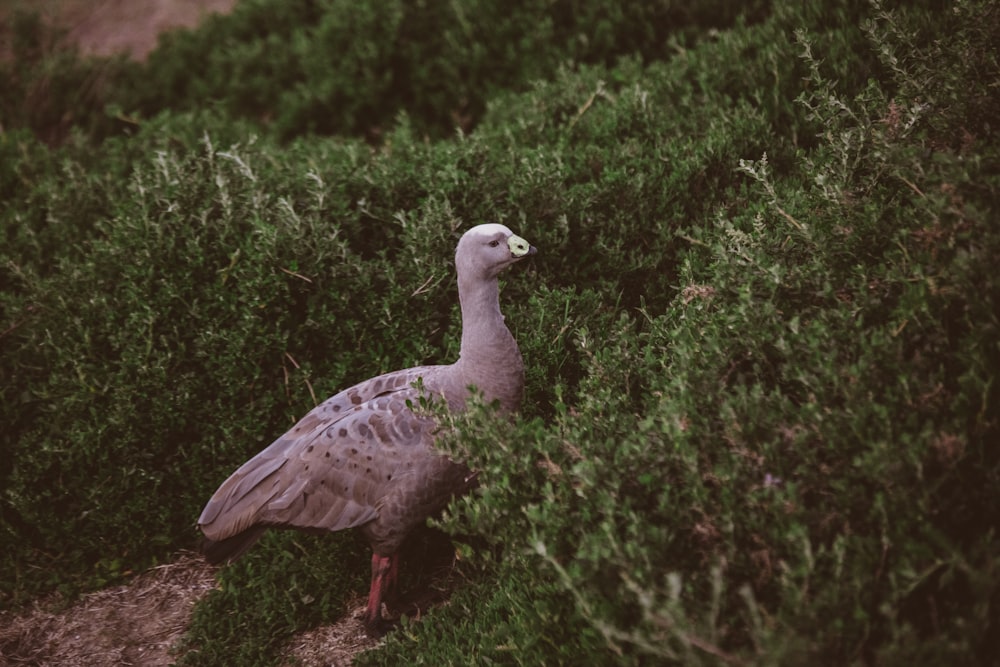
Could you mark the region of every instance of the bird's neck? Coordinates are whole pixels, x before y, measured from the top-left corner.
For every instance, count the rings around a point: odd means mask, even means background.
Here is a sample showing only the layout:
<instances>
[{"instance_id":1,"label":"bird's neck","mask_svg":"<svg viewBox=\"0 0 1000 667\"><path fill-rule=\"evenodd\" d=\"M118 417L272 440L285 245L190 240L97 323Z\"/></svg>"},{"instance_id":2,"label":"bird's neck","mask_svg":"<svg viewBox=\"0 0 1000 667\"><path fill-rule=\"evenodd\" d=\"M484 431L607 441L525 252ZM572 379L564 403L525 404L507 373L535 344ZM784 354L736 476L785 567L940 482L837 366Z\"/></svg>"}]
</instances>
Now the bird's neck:
<instances>
[{"instance_id":1,"label":"bird's neck","mask_svg":"<svg viewBox=\"0 0 1000 667\"><path fill-rule=\"evenodd\" d=\"M462 339L459 359L455 366L465 382L480 388L489 386L495 388L491 394L485 396L487 401L498 400L505 410L512 411L518 408L523 390L524 370L523 361L515 340L506 325L499 306L499 288L497 279L472 280L459 276L459 293L462 317Z\"/></svg>"}]
</instances>

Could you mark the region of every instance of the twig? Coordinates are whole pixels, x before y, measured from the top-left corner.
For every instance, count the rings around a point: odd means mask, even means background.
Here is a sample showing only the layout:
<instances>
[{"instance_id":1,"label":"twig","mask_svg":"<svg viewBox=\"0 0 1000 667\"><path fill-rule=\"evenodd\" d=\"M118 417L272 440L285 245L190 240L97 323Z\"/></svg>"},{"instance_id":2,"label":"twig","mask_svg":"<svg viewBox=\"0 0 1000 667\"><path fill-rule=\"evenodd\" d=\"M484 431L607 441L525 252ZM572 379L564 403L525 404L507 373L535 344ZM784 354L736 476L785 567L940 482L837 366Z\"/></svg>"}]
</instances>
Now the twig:
<instances>
[{"instance_id":1,"label":"twig","mask_svg":"<svg viewBox=\"0 0 1000 667\"><path fill-rule=\"evenodd\" d=\"M314 405L318 405L318 401L314 390L308 378L304 377L304 381L308 388Z\"/></svg>"},{"instance_id":2,"label":"twig","mask_svg":"<svg viewBox=\"0 0 1000 667\"><path fill-rule=\"evenodd\" d=\"M309 380L308 377L304 377L303 379L309 391L314 404L317 405L318 403L314 389ZM300 365L289 352L285 352L284 355L292 363L296 370L300 370ZM287 370L285 370L286 393L287 393L288 375Z\"/></svg>"},{"instance_id":3,"label":"twig","mask_svg":"<svg viewBox=\"0 0 1000 667\"><path fill-rule=\"evenodd\" d=\"M700 240L687 235L678 233L676 236L690 243L704 247L708 247L707 244Z\"/></svg>"},{"instance_id":4,"label":"twig","mask_svg":"<svg viewBox=\"0 0 1000 667\"><path fill-rule=\"evenodd\" d=\"M11 333L18 328L25 322L27 321L28 317L26 316L17 321L10 326L0 334L0 339Z\"/></svg>"},{"instance_id":5,"label":"twig","mask_svg":"<svg viewBox=\"0 0 1000 667\"><path fill-rule=\"evenodd\" d=\"M716 646L703 640L696 636L685 634L684 637L692 646L716 657L727 663L739 665L745 664L742 660L737 657L727 653Z\"/></svg>"},{"instance_id":6,"label":"twig","mask_svg":"<svg viewBox=\"0 0 1000 667\"><path fill-rule=\"evenodd\" d=\"M905 183L909 187L919 196L922 198L926 198L926 195L913 183L904 177L897 174L897 177Z\"/></svg>"},{"instance_id":7,"label":"twig","mask_svg":"<svg viewBox=\"0 0 1000 667\"><path fill-rule=\"evenodd\" d=\"M424 293L427 291L427 287L433 280L435 276L432 274L429 278L412 293L411 298Z\"/></svg>"},{"instance_id":8,"label":"twig","mask_svg":"<svg viewBox=\"0 0 1000 667\"><path fill-rule=\"evenodd\" d=\"M279 266L278 269L287 274L298 278L312 285L313 281L307 277L301 274L284 268Z\"/></svg>"},{"instance_id":9,"label":"twig","mask_svg":"<svg viewBox=\"0 0 1000 667\"><path fill-rule=\"evenodd\" d=\"M783 217L795 227L800 231L804 231L804 226L792 216L784 210L781 206L774 202L774 206Z\"/></svg>"},{"instance_id":10,"label":"twig","mask_svg":"<svg viewBox=\"0 0 1000 667\"><path fill-rule=\"evenodd\" d=\"M0 331L0 339L1 339L14 331L21 326L34 314L35 308L34 306L28 306L27 308L28 314L16 321L1 333Z\"/></svg>"},{"instance_id":11,"label":"twig","mask_svg":"<svg viewBox=\"0 0 1000 667\"><path fill-rule=\"evenodd\" d=\"M598 96L609 98L604 89L604 81L599 81L595 90L581 107L574 118L569 122L569 126L571 129L590 108L596 100Z\"/></svg>"}]
</instances>

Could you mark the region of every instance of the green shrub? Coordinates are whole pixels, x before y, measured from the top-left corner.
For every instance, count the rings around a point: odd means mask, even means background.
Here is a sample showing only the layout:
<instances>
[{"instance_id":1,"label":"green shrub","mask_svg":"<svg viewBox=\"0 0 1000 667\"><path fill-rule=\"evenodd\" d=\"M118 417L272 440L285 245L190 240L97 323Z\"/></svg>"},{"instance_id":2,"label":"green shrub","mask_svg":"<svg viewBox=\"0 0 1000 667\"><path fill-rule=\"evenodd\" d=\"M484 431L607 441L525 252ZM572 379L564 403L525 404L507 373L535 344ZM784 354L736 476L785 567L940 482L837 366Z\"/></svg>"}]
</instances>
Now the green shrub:
<instances>
[{"instance_id":1,"label":"green shrub","mask_svg":"<svg viewBox=\"0 0 1000 667\"><path fill-rule=\"evenodd\" d=\"M47 56L52 41L37 15L20 14L14 27L16 62L31 64L0 72L0 80L36 99L38 104L0 105L0 118L7 127L27 126L55 140L63 139L68 124L83 127L99 138L126 131L163 111L197 110L213 105L236 117L251 119L286 139L306 133L365 134L375 142L390 130L398 113L407 112L420 132L447 138L457 125L467 131L479 122L490 96L507 89L522 88L568 62L611 64L620 56L635 55L654 61L703 38L707 29L727 28L744 15L756 20L766 14L766 2L742 3L720 0L682 8L649 1L612 9L602 2L501 2L482 0L475 2L371 3L244 0L228 15L210 15L198 29L168 31L144 64L125 63L119 59L77 61L73 52Z\"/></svg>"},{"instance_id":2,"label":"green shrub","mask_svg":"<svg viewBox=\"0 0 1000 667\"><path fill-rule=\"evenodd\" d=\"M21 522L33 525L38 538L12 557L59 564L63 577L81 566L115 574L121 561L144 561L151 553L187 539L191 519L223 472L263 445L268 433L276 435L321 394L331 393L348 379L423 361L432 351L429 342L403 338L396 330L438 326L439 308L427 297L412 296L429 275L438 285L448 272L448 251L429 252L426 243L450 247L449 226L434 226L434 234L405 234L395 263L347 220L338 225L338 210L345 200L328 191L320 171L301 166L290 151L282 160L252 145L216 148L206 134L202 146L177 151L150 146L150 156L124 184L105 182L94 196L110 203L109 216L98 221L82 252L59 258L51 276L18 273L21 295L10 299L6 310L25 321L8 333L9 371L19 384L9 392L19 428L7 447L15 464L8 479L7 502ZM401 344L392 348L369 343L376 328ZM426 268L416 275L396 276L413 256ZM310 351L324 351L316 387L310 382L314 367ZM361 324L357 313L372 309L372 327ZM127 525L148 525L156 532L121 530ZM351 160L351 148L337 151L341 159Z\"/></svg>"},{"instance_id":3,"label":"green shrub","mask_svg":"<svg viewBox=\"0 0 1000 667\"><path fill-rule=\"evenodd\" d=\"M347 611L344 602L352 592L362 589L367 582L367 549L349 534L340 534L334 537L305 535L300 533L272 533L237 563L219 571L219 585L197 607L181 651L180 665L219 665L226 664L257 665L274 664L290 633L305 629L320 622L333 620Z\"/></svg>"},{"instance_id":4,"label":"green shrub","mask_svg":"<svg viewBox=\"0 0 1000 667\"><path fill-rule=\"evenodd\" d=\"M798 38L811 74L802 108L822 132L817 148L776 175L766 159L739 163L752 184L739 206L719 207L689 231L691 251L682 255L672 302L605 326L598 337L581 328L573 334L585 369L576 395L558 400L550 425L530 421L505 431L475 415L460 421L450 447L481 470L484 483L476 497L462 500L448 525L465 532L472 528L504 544L509 563L490 585L518 620L492 621L490 596L483 602L483 619L448 611L449 633L425 623L393 638L365 661L380 664L437 649L447 656L473 655L479 637L486 635L498 661L536 663L539 657L568 664L759 661L778 664L872 660L889 662L993 661L995 620L997 483L995 370L997 284L986 263L998 248L989 222L998 184L986 165L995 160L995 145L970 161L940 137L960 129L943 122L951 106L935 105L908 127L893 115L924 103L904 96L939 57L935 49L910 51L911 68L895 71L894 99L872 85L845 99L823 75L804 34ZM963 6L952 34L978 54L986 45L982 6ZM540 569L563 590L529 589L516 598L508 590ZM888 17L870 28L876 47L889 48L900 33ZM984 103L980 80L951 81L943 90L967 88L976 105ZM558 639L569 622L578 633L582 621L589 629L566 644Z\"/></svg>"},{"instance_id":5,"label":"green shrub","mask_svg":"<svg viewBox=\"0 0 1000 667\"><path fill-rule=\"evenodd\" d=\"M112 581L194 543L197 511L224 476L325 395L384 370L454 358L460 341L451 257L458 232L479 221L504 221L540 248L540 254L504 277L503 308L528 363L525 409L516 424L498 423L480 408L457 420L442 444L481 471L482 488L454 504L442 521L447 530L484 535L498 550L464 550L459 572L468 581L451 599L362 658L367 664L500 662L534 664L995 662L997 590L998 336L997 142L989 111L997 107L997 12L990 3L964 2L945 12L936 6L776 3L716 33L697 32L701 7L665 41L637 26L653 5L617 10L546 4L507 14L488 4L462 22L453 6L433 5L416 22L409 6L255 2L197 32L171 36L145 71L151 85L176 78L177 113L152 98L135 132L95 145L82 133L52 151L23 129L0 137L3 414L0 590L6 607L57 587L72 591ZM272 663L288 633L340 615L348 591L363 588L364 548L355 538L278 535L222 575L223 588L200 607L186 646L188 664ZM494 61L497 74L468 98L486 110L474 130L435 140L475 73ZM356 36L334 75L311 57L315 36ZM298 137L279 145L269 126L287 139L307 130L367 132L367 139ZM419 68L414 90L399 92L384 67ZM217 47L197 76L182 77L210 45ZM323 121L337 95L343 116ZM462 62L448 50L472 44ZM364 80L371 97L351 93Z\"/></svg>"}]
</instances>

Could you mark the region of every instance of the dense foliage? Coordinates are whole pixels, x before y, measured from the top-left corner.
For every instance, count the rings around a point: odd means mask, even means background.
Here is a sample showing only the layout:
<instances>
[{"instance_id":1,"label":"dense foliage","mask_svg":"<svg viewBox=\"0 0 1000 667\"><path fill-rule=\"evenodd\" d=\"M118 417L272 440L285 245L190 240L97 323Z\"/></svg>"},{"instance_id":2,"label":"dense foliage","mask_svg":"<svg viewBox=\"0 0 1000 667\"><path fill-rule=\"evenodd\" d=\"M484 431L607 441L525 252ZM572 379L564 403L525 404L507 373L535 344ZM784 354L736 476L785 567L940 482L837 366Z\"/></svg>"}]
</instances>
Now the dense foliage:
<instances>
[{"instance_id":1,"label":"dense foliage","mask_svg":"<svg viewBox=\"0 0 1000 667\"><path fill-rule=\"evenodd\" d=\"M14 607L47 590L76 591L113 581L196 543L195 516L221 479L325 395L384 370L455 357L459 334L451 255L458 233L479 221L503 221L542 250L504 276L503 307L529 366L526 406L516 423L497 422L485 407L454 419L442 445L482 471L482 488L453 505L441 523L449 531L482 536L496 549L463 548L463 584L450 600L361 658L365 664L702 664L996 664L1000 649L1000 426L1000 279L993 264L1000 255L1000 151L994 110L1000 107L1000 10L991 2L879 4L774 2L766 6L708 1L679 14L653 3L524 2L508 12L501 3L357 3L254 0L196 32L171 35L146 65L79 60L27 41L2 72L4 89L52 93L3 100L0 142L0 420L0 602ZM350 535L316 538L285 534L268 538L202 603L185 646L185 664L268 663L292 631L341 614L346 594L364 590L364 545ZM71 83L104 71L106 88L81 98Z\"/></svg>"}]
</instances>

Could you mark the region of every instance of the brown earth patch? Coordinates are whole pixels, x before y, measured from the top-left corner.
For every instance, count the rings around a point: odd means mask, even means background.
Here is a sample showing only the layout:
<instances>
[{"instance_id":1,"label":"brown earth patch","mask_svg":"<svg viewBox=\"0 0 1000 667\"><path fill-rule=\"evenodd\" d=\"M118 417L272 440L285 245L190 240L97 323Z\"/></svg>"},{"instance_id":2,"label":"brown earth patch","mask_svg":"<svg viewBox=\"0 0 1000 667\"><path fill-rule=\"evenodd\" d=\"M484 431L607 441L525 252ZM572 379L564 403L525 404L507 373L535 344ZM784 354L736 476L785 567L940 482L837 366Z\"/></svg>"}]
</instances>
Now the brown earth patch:
<instances>
[{"instance_id":1,"label":"brown earth patch","mask_svg":"<svg viewBox=\"0 0 1000 667\"><path fill-rule=\"evenodd\" d=\"M87 594L69 607L60 596L54 595L35 602L29 609L18 612L0 612L0 665L41 667L118 666L167 667L179 659L178 648L188 626L195 604L216 586L215 567L208 565L198 553L182 552L174 562L154 568L123 585ZM359 600L357 606L335 623L301 633L289 640L281 664L299 667L349 667L357 654L376 645L378 641L367 634L360 620L365 600Z\"/></svg>"},{"instance_id":2,"label":"brown earth patch","mask_svg":"<svg viewBox=\"0 0 1000 667\"><path fill-rule=\"evenodd\" d=\"M184 633L195 603L215 586L214 571L198 554L181 553L175 562L151 569L128 584L90 593L68 608L58 595L35 602L28 610L18 613L0 612L0 665L137 665L163 667L174 662L171 650Z\"/></svg>"},{"instance_id":3,"label":"brown earth patch","mask_svg":"<svg viewBox=\"0 0 1000 667\"><path fill-rule=\"evenodd\" d=\"M226 13L234 7L236 0L145 0L141 2L134 0L12 0L0 1L0 22L14 10L38 11L48 21L67 30L67 39L79 47L83 54L105 56L122 53L141 61L155 48L159 33L174 28L196 26L204 17L212 13Z\"/></svg>"}]
</instances>

